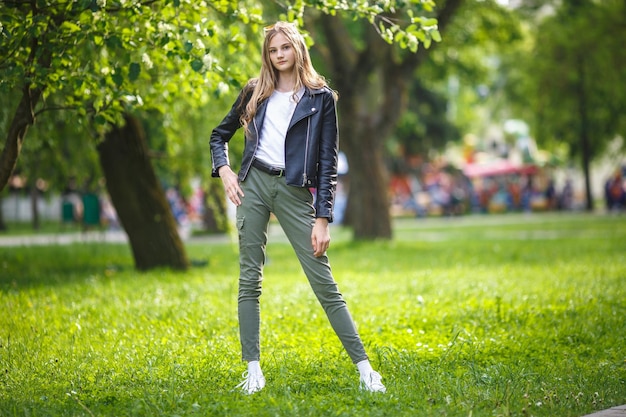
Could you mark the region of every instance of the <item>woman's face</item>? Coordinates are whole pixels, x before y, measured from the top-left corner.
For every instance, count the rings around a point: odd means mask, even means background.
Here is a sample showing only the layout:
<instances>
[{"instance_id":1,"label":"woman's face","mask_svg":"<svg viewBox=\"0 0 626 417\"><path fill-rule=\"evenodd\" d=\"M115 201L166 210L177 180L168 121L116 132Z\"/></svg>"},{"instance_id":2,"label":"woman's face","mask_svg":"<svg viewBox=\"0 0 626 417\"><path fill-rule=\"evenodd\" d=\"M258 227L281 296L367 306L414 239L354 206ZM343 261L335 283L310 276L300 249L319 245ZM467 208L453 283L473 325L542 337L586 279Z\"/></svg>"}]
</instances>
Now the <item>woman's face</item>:
<instances>
[{"instance_id":1,"label":"woman's face","mask_svg":"<svg viewBox=\"0 0 626 417\"><path fill-rule=\"evenodd\" d=\"M280 72L292 72L295 66L295 56L294 47L282 33L278 32L270 41L268 50L271 62L275 69Z\"/></svg>"}]
</instances>

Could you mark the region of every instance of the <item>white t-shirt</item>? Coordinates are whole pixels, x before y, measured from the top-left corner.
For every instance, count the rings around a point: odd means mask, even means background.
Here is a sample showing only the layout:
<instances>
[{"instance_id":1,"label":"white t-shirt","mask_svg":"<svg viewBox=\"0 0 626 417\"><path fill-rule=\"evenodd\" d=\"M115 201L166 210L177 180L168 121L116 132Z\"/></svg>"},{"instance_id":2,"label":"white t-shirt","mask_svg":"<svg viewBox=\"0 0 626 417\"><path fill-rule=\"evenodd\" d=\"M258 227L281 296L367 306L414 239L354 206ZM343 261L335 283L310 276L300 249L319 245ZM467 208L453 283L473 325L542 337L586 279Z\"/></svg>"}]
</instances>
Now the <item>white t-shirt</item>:
<instances>
[{"instance_id":1,"label":"white t-shirt","mask_svg":"<svg viewBox=\"0 0 626 417\"><path fill-rule=\"evenodd\" d=\"M274 91L268 100L266 112L255 157L270 165L279 168L285 168L285 140L288 127L298 102L304 93L304 87L297 94L297 98L295 101L293 91L285 92Z\"/></svg>"}]
</instances>

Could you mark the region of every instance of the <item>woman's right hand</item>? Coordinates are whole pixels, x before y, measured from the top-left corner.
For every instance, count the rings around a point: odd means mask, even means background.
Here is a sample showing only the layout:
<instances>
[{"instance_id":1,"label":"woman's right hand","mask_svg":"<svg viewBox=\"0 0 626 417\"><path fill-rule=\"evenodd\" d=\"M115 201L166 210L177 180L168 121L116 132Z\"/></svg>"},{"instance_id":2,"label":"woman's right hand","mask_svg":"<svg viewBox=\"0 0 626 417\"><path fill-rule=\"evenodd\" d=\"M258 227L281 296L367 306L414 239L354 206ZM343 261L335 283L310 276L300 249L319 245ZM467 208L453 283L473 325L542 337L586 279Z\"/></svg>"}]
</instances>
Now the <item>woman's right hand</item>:
<instances>
[{"instance_id":1,"label":"woman's right hand","mask_svg":"<svg viewBox=\"0 0 626 417\"><path fill-rule=\"evenodd\" d=\"M238 177L227 164L219 168L218 172L223 183L226 195L231 202L237 206L241 205L241 199L244 195L239 183Z\"/></svg>"}]
</instances>

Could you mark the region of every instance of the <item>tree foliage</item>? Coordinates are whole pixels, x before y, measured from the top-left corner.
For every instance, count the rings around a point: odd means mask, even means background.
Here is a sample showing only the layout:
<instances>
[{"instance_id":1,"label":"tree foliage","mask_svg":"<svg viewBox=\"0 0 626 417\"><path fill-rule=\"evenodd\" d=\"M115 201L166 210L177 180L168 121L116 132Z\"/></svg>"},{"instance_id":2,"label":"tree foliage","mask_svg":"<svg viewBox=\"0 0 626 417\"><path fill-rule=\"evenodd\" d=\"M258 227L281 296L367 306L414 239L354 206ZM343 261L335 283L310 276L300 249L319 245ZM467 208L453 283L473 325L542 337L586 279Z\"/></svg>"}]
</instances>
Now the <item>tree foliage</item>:
<instances>
[{"instance_id":1,"label":"tree foliage","mask_svg":"<svg viewBox=\"0 0 626 417\"><path fill-rule=\"evenodd\" d=\"M406 113L402 115L394 135L394 140L407 155L421 155L425 157L440 153L451 143L459 142L464 133L482 134L488 124L504 117L508 108L501 103L502 75L495 66L501 53L520 41L522 37L519 18L509 10L492 1L465 1L446 30L443 44L429 51L428 58L415 72Z\"/></svg>"},{"instance_id":2,"label":"tree foliage","mask_svg":"<svg viewBox=\"0 0 626 417\"><path fill-rule=\"evenodd\" d=\"M509 96L517 106L517 111L530 121L537 141L548 149L564 148L571 158L580 158L580 166L585 174L587 209L593 209L592 192L590 188L590 163L604 152L608 144L618 136L624 136L626 126L626 85L623 81L626 77L626 53L623 46L626 41L626 3L618 0L597 1L587 0L577 0L563 3L548 1L537 2L531 10L524 9L529 27L526 47L509 57L510 78L508 86Z\"/></svg>"},{"instance_id":3,"label":"tree foliage","mask_svg":"<svg viewBox=\"0 0 626 417\"><path fill-rule=\"evenodd\" d=\"M254 1L132 0L29 0L23 1L3 0L0 15L0 74L0 92L7 103L21 103L13 118L8 117L6 142L0 161L0 188L4 187L20 153L26 131L43 112L62 109L74 111L73 120L92 133L89 137L99 140L109 124L122 123L124 112L139 108L158 109L164 116L164 124L172 144L180 144L182 140L176 140L174 128L182 126L185 115L237 87L256 72L257 54L247 52L258 47L259 28L265 24L262 5ZM381 18L384 13L406 2L418 11L430 10L435 4L429 0L368 2L328 1L293 1L285 4L282 18L301 22L305 9L314 8L330 14L346 14L369 21L387 42L395 42L414 50L419 42L427 43L438 39L436 21L410 11L399 21Z\"/></svg>"},{"instance_id":4,"label":"tree foliage","mask_svg":"<svg viewBox=\"0 0 626 417\"><path fill-rule=\"evenodd\" d=\"M245 69L245 65L224 68L219 63L217 57L227 56L227 52L241 52L245 45L245 37L241 35L250 20L261 20L254 8L244 14L235 12L235 5L222 2L208 5L202 2L108 1L33 1L4 1L1 10L0 41L0 92L2 99L14 113L6 117L7 134L0 167L3 187L19 155L26 129L37 119L47 121L42 138L49 142L48 150L56 151L57 159L70 159L78 167L87 168L78 161L89 153L80 152L86 148L92 151L109 124L120 123L123 113L137 109L156 110L167 116L162 125L168 128L177 117L175 107L196 107L207 101L211 94L224 89L221 83L230 82L237 83L238 69ZM60 127L66 123L76 133L68 137ZM58 150L66 148L78 158L70 158ZM26 103L21 107L15 107L15 103ZM39 150L36 143L31 150Z\"/></svg>"},{"instance_id":5,"label":"tree foliage","mask_svg":"<svg viewBox=\"0 0 626 417\"><path fill-rule=\"evenodd\" d=\"M604 149L607 143L626 128L624 114L626 107L626 53L623 46L626 41L626 4L622 1L608 1L602 2L580 1L564 5L551 17L541 23L535 48L536 74L535 84L537 103L537 113L541 115L542 123L537 125L539 136L566 142L570 145L571 156L578 156L584 152L580 140L581 106L585 107L590 129L589 133L594 137L587 150L593 160Z\"/></svg>"}]
</instances>

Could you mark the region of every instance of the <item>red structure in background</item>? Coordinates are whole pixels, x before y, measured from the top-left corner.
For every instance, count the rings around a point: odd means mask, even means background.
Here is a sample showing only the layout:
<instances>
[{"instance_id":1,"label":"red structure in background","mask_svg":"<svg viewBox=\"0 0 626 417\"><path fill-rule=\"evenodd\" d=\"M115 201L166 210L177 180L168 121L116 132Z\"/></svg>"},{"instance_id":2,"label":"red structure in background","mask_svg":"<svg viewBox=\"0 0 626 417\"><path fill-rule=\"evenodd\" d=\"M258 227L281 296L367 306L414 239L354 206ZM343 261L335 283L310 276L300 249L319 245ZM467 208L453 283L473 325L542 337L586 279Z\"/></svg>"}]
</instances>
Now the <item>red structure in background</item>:
<instances>
[{"instance_id":1,"label":"red structure in background","mask_svg":"<svg viewBox=\"0 0 626 417\"><path fill-rule=\"evenodd\" d=\"M515 174L520 175L535 175L539 170L537 166L533 164L521 165L517 165L508 160L500 159L485 164L473 163L468 164L463 167L463 173L469 178L488 177L492 177L506 175L511 175Z\"/></svg>"}]
</instances>

